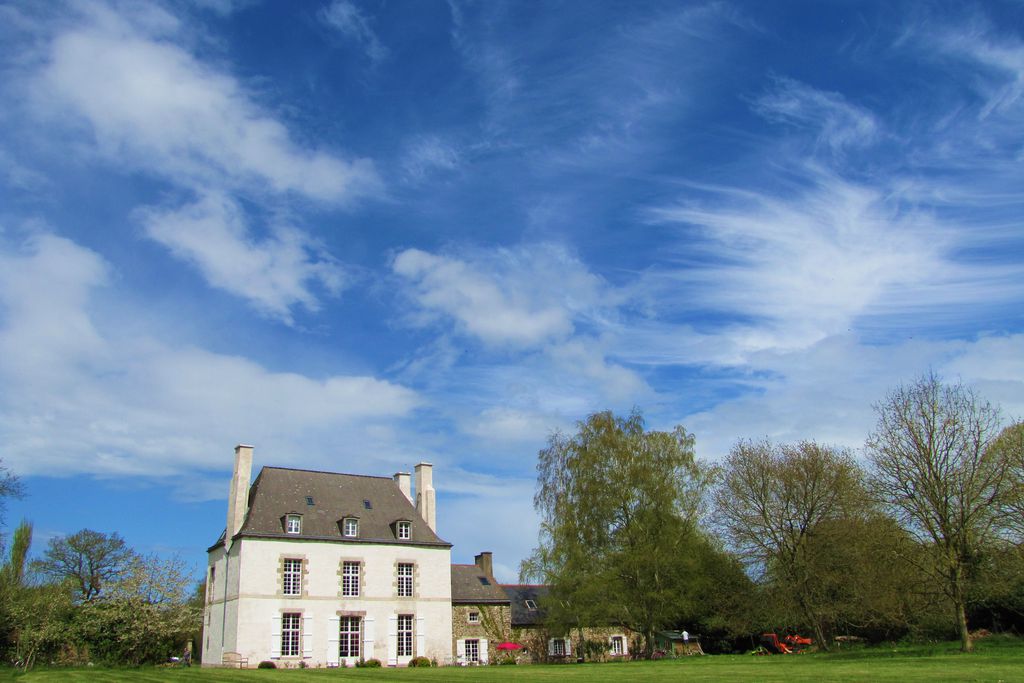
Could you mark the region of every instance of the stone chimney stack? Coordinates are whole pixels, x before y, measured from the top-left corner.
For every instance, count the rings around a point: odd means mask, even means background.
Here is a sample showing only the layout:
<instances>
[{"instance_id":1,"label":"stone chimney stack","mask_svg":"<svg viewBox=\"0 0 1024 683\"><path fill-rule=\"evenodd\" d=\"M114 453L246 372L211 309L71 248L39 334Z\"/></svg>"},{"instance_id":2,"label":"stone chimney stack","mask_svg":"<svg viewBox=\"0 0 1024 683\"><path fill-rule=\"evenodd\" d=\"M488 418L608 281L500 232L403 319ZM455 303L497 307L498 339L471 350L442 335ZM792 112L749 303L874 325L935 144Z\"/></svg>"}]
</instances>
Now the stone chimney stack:
<instances>
[{"instance_id":1,"label":"stone chimney stack","mask_svg":"<svg viewBox=\"0 0 1024 683\"><path fill-rule=\"evenodd\" d=\"M253 447L248 445L237 445L235 449L235 459L228 504L225 545L230 548L232 538L240 529L244 521L247 510L249 489L251 478Z\"/></svg>"},{"instance_id":2,"label":"stone chimney stack","mask_svg":"<svg viewBox=\"0 0 1024 683\"><path fill-rule=\"evenodd\" d=\"M407 472L397 472L392 476L395 482L405 497L412 503L413 501L411 493L411 475Z\"/></svg>"},{"instance_id":3,"label":"stone chimney stack","mask_svg":"<svg viewBox=\"0 0 1024 683\"><path fill-rule=\"evenodd\" d=\"M484 551L475 556L475 564L488 576L493 576L493 571L492 552L488 551Z\"/></svg>"},{"instance_id":4,"label":"stone chimney stack","mask_svg":"<svg viewBox=\"0 0 1024 683\"><path fill-rule=\"evenodd\" d=\"M416 506L418 512L431 530L436 532L436 496L432 481L432 463L421 462L415 466Z\"/></svg>"}]
</instances>

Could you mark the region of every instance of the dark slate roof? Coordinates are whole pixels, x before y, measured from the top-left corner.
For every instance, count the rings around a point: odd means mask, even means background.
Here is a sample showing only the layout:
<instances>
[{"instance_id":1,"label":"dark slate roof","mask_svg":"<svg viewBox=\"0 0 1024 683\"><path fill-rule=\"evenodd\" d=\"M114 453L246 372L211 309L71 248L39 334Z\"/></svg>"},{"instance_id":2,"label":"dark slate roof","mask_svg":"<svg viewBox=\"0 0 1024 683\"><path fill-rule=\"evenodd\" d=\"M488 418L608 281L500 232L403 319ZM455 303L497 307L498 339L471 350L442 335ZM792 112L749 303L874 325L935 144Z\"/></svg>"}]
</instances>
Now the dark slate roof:
<instances>
[{"instance_id":1,"label":"dark slate roof","mask_svg":"<svg viewBox=\"0 0 1024 683\"><path fill-rule=\"evenodd\" d=\"M535 626L542 624L546 615L544 610L540 608L541 601L547 598L549 593L549 585L503 585L502 587L508 597L511 608L511 623L512 627ZM525 605L528 598L538 605L538 609L532 611Z\"/></svg>"},{"instance_id":2,"label":"dark slate roof","mask_svg":"<svg viewBox=\"0 0 1024 683\"><path fill-rule=\"evenodd\" d=\"M447 547L452 545L436 536L391 478L273 467L263 467L250 489L248 512L238 537L280 538L359 543L388 543L402 545L431 545ZM359 518L359 535L356 539L342 536L341 522L346 516ZM289 513L302 515L301 533L297 535L285 533L284 519ZM411 522L410 540L398 540L395 522L402 520ZM313 498L313 505L308 504L307 497ZM368 510L364 501L371 502Z\"/></svg>"},{"instance_id":3,"label":"dark slate roof","mask_svg":"<svg viewBox=\"0 0 1024 683\"><path fill-rule=\"evenodd\" d=\"M478 565L452 564L451 569L452 603L497 603L506 604L510 601L505 591L493 576L488 576ZM486 585L481 579L486 580Z\"/></svg>"}]
</instances>

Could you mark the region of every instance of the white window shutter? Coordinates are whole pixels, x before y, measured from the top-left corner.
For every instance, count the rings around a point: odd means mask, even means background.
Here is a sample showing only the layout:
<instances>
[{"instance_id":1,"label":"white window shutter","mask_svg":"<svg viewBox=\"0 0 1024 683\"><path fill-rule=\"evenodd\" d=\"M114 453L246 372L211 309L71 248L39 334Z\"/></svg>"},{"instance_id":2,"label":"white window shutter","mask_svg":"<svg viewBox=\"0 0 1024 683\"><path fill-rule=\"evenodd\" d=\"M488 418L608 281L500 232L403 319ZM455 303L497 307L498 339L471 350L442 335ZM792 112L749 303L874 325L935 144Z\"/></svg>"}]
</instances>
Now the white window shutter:
<instances>
[{"instance_id":1,"label":"white window shutter","mask_svg":"<svg viewBox=\"0 0 1024 683\"><path fill-rule=\"evenodd\" d=\"M456 651L457 663L460 665L466 665L465 656L465 639L458 639L456 645Z\"/></svg>"},{"instance_id":2,"label":"white window shutter","mask_svg":"<svg viewBox=\"0 0 1024 683\"><path fill-rule=\"evenodd\" d=\"M270 650L272 659L277 659L281 657L281 642L282 620L281 614L272 618L271 637L272 640Z\"/></svg>"},{"instance_id":3,"label":"white window shutter","mask_svg":"<svg viewBox=\"0 0 1024 683\"><path fill-rule=\"evenodd\" d=\"M565 647L565 656L571 656L572 652L571 641L571 637L567 637L564 639Z\"/></svg>"},{"instance_id":4,"label":"white window shutter","mask_svg":"<svg viewBox=\"0 0 1024 683\"><path fill-rule=\"evenodd\" d=\"M301 635L302 649L302 654L303 658L311 658L313 655L313 649L312 645L313 641L312 635L313 625L313 620L311 616L305 615L302 618L302 631Z\"/></svg>"},{"instance_id":5,"label":"white window shutter","mask_svg":"<svg viewBox=\"0 0 1024 683\"><path fill-rule=\"evenodd\" d=\"M480 639L478 644L479 650L479 659L481 664L488 664L489 659L488 652L488 643L487 639Z\"/></svg>"},{"instance_id":6,"label":"white window shutter","mask_svg":"<svg viewBox=\"0 0 1024 683\"><path fill-rule=\"evenodd\" d=\"M387 666L397 666L397 615L390 615L388 618L388 657Z\"/></svg>"},{"instance_id":7,"label":"white window shutter","mask_svg":"<svg viewBox=\"0 0 1024 683\"><path fill-rule=\"evenodd\" d=\"M425 617L416 617L415 624L416 656L425 656L426 652L426 644Z\"/></svg>"},{"instance_id":8,"label":"white window shutter","mask_svg":"<svg viewBox=\"0 0 1024 683\"><path fill-rule=\"evenodd\" d=\"M629 643L628 639L624 634L622 637L623 651L623 655L628 655L629 651Z\"/></svg>"},{"instance_id":9,"label":"white window shutter","mask_svg":"<svg viewBox=\"0 0 1024 683\"><path fill-rule=\"evenodd\" d=\"M374 637L375 633L374 629L375 619L372 617L365 617L363 620L363 641L362 658L366 660L374 658Z\"/></svg>"},{"instance_id":10,"label":"white window shutter","mask_svg":"<svg viewBox=\"0 0 1024 683\"><path fill-rule=\"evenodd\" d=\"M328 618L328 628L327 651L325 660L328 667L339 666L340 617L336 615Z\"/></svg>"},{"instance_id":11,"label":"white window shutter","mask_svg":"<svg viewBox=\"0 0 1024 683\"><path fill-rule=\"evenodd\" d=\"M555 648L554 644L555 640L554 638L548 638L548 656L555 656Z\"/></svg>"}]
</instances>

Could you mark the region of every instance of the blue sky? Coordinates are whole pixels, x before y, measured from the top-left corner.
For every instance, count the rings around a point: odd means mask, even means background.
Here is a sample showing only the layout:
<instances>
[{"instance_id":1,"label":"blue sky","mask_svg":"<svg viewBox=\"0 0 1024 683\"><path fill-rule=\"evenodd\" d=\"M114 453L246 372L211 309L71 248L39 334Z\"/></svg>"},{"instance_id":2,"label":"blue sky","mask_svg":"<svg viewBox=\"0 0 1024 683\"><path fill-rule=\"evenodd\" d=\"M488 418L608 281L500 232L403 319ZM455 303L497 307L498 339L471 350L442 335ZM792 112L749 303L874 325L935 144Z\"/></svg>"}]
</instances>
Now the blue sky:
<instances>
[{"instance_id":1,"label":"blue sky","mask_svg":"<svg viewBox=\"0 0 1024 683\"><path fill-rule=\"evenodd\" d=\"M500 577L510 580L537 537L532 502L535 456L547 436L596 410L641 408L654 429L681 424L695 434L699 456L715 461L739 438L813 439L859 449L873 424L872 403L927 368L970 383L1011 417L1024 415L1024 11L1019 3L358 2L347 0L299 3L208 0L192 2L12 3L0 8L0 459L27 482L29 497L8 507L8 526L23 516L35 522L37 543L85 527L120 533L142 552L177 553L198 567L223 526L234 444L252 443L260 463L385 475L427 459L435 464L440 534L455 544L455 561L492 549Z\"/></svg>"}]
</instances>

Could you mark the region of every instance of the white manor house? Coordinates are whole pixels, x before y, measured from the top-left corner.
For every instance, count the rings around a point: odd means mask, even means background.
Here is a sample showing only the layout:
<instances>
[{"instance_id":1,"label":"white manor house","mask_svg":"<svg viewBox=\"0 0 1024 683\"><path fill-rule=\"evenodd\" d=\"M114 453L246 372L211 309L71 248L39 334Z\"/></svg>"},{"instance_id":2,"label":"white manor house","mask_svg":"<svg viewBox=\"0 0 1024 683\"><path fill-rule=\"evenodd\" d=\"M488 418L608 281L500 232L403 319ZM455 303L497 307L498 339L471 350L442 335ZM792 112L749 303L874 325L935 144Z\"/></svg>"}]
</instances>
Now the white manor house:
<instances>
[{"instance_id":1,"label":"white manor house","mask_svg":"<svg viewBox=\"0 0 1024 683\"><path fill-rule=\"evenodd\" d=\"M268 659L280 666L351 666L361 659L377 658L386 666L402 666L418 655L444 662L453 660L451 544L436 535L435 494L430 463L415 466L415 505L412 497L410 473L398 473L390 478L264 467L250 487L253 447L236 446L225 532L209 550L202 662L206 666L236 661L251 666Z\"/></svg>"}]
</instances>

